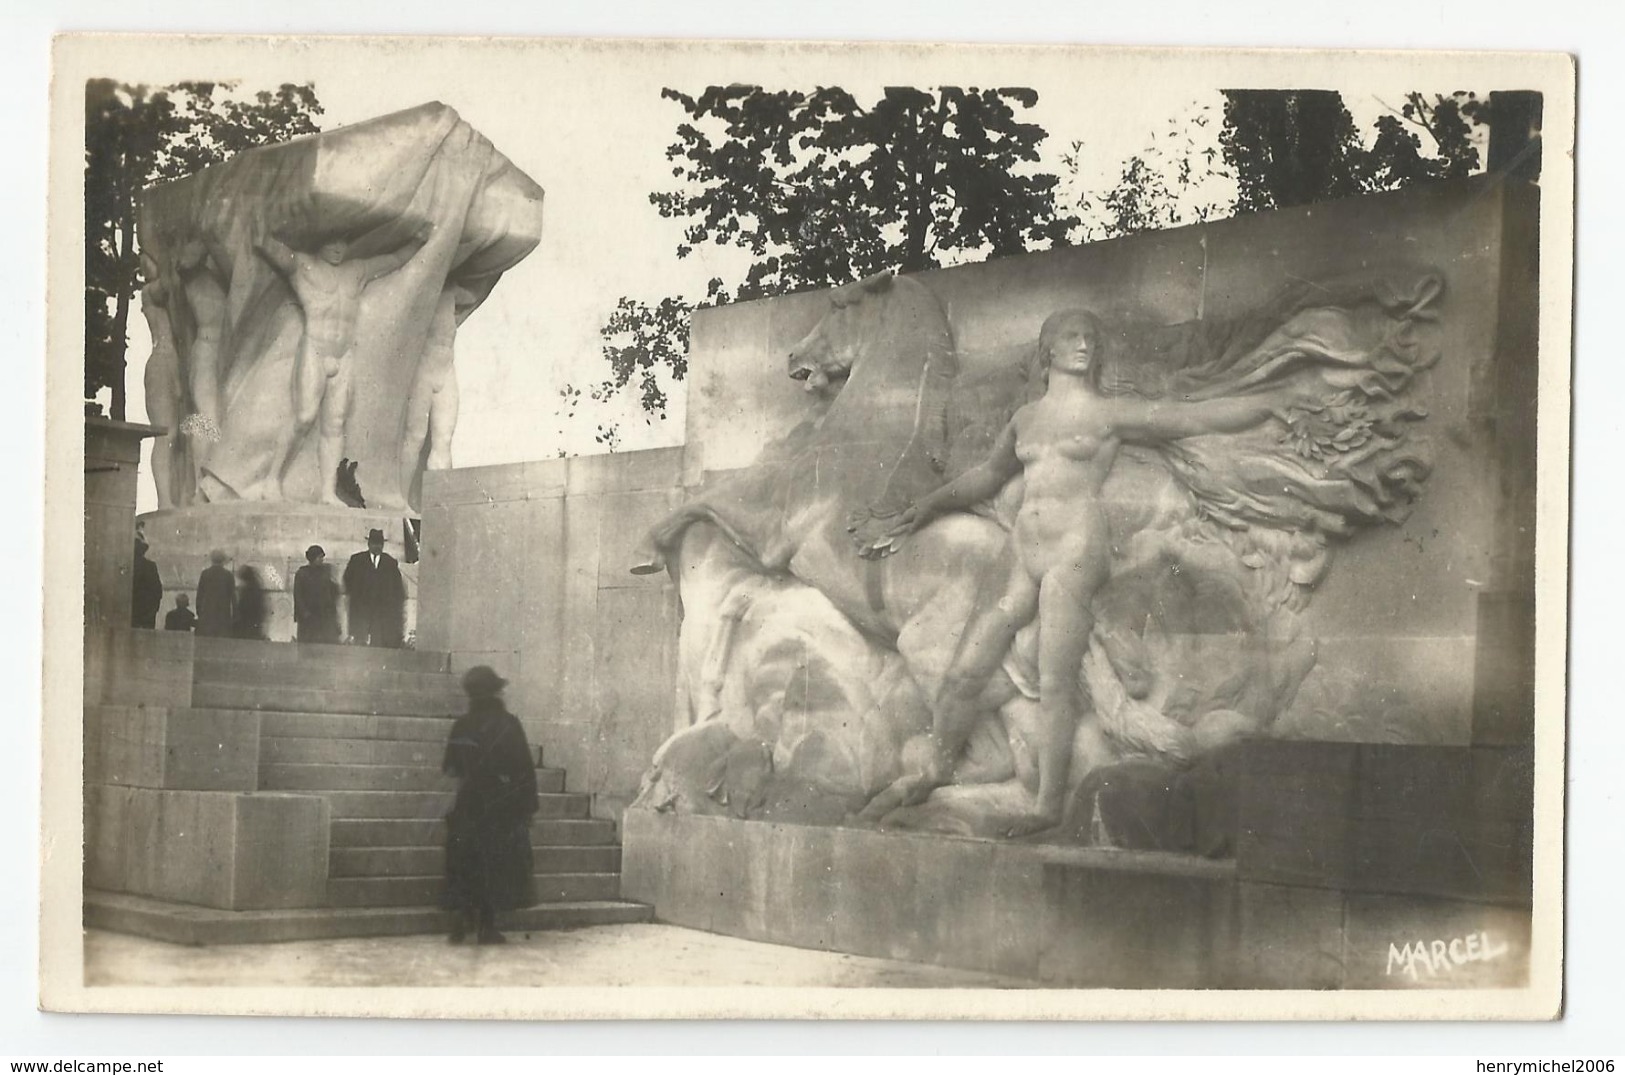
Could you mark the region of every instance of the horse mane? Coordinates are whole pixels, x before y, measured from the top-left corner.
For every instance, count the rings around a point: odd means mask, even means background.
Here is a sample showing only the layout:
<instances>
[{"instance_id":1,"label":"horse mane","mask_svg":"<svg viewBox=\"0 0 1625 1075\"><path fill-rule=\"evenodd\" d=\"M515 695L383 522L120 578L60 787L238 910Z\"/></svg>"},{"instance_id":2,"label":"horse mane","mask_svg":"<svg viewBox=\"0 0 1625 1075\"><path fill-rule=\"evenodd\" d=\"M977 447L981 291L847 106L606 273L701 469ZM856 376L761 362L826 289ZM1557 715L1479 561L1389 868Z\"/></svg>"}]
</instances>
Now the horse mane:
<instances>
[{"instance_id":1,"label":"horse mane","mask_svg":"<svg viewBox=\"0 0 1625 1075\"><path fill-rule=\"evenodd\" d=\"M865 336L856 342L856 354L846 383L820 423L816 441L832 448L856 448L863 457L859 465L867 472L848 507L883 516L901 511L914 499L941 482L949 447L948 414L959 363L954 338L945 310L936 295L915 279L882 274L837 289L830 297L836 311L872 306L876 316L859 322Z\"/></svg>"}]
</instances>

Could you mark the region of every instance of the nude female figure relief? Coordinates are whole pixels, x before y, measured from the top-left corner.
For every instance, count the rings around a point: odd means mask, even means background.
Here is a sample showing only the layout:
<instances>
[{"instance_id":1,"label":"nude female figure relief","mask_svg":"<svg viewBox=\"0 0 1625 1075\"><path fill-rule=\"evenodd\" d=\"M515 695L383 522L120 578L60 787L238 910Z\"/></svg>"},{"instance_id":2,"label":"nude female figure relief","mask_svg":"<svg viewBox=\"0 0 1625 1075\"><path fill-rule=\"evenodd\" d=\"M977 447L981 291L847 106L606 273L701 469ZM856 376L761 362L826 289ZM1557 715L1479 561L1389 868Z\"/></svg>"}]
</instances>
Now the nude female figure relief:
<instances>
[{"instance_id":1,"label":"nude female figure relief","mask_svg":"<svg viewBox=\"0 0 1625 1075\"><path fill-rule=\"evenodd\" d=\"M419 251L427 237L424 233L393 252L364 259L348 259L349 245L344 239L325 242L313 253L293 250L268 233L256 239L255 247L283 275L303 311L304 327L294 374L295 421L283 434L271 465L270 482L280 488L281 476L300 437L319 419L318 460L321 474L319 503L344 507L336 491L337 470L344 448L353 377L351 358L362 293L369 284L400 269Z\"/></svg>"},{"instance_id":2,"label":"nude female figure relief","mask_svg":"<svg viewBox=\"0 0 1625 1075\"><path fill-rule=\"evenodd\" d=\"M1103 395L1100 386L1102 336L1099 321L1087 310L1066 310L1048 318L1039 333L1039 360L1049 374L1044 396L1018 410L984 461L915 503L890 530L869 542L859 538L861 556L890 555L906 537L938 516L988 500L1017 475L1024 477L1023 497L1010 537L1013 555L994 560L979 584L978 595L933 707L932 758L925 772L906 773L867 804L859 819L877 822L897 807L918 804L950 779L955 760L985 709L980 700L1020 628L1039 618L1040 741L1038 747L1039 786L1033 816L1010 832L1013 837L1050 828L1062 819L1073 740L1085 708L1078 674L1095 623L1090 601L1110 576L1111 541L1100 495L1121 446L1249 429L1282 412L1290 397L1283 391L1189 403Z\"/></svg>"}]
</instances>

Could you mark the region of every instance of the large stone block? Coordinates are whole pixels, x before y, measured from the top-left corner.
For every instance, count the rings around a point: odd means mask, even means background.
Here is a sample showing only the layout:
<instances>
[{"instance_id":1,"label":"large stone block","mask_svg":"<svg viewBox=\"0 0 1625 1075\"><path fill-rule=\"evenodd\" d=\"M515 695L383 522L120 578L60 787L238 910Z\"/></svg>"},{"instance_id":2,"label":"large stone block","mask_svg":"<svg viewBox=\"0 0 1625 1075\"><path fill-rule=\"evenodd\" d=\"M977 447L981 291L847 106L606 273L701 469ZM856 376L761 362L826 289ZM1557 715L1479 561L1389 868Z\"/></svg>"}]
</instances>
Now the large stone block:
<instances>
[{"instance_id":1,"label":"large stone block","mask_svg":"<svg viewBox=\"0 0 1625 1075\"><path fill-rule=\"evenodd\" d=\"M88 625L85 634L86 660L86 706L102 703L132 706L189 706L192 700L194 640L191 634L133 629L125 626L97 627Z\"/></svg>"},{"instance_id":2,"label":"large stone block","mask_svg":"<svg viewBox=\"0 0 1625 1075\"><path fill-rule=\"evenodd\" d=\"M172 790L255 791L258 780L260 715L252 711L101 705L86 707L85 748L85 778L87 782Z\"/></svg>"},{"instance_id":3,"label":"large stone block","mask_svg":"<svg viewBox=\"0 0 1625 1075\"><path fill-rule=\"evenodd\" d=\"M326 902L329 812L327 801L319 796L198 791L176 791L94 784L86 788L85 882L90 887L212 907L238 910L320 906Z\"/></svg>"},{"instance_id":4,"label":"large stone block","mask_svg":"<svg viewBox=\"0 0 1625 1075\"><path fill-rule=\"evenodd\" d=\"M566 494L570 496L611 494L644 491L659 492L675 488L680 484L683 448L660 448L650 450L579 456L568 459Z\"/></svg>"},{"instance_id":5,"label":"large stone block","mask_svg":"<svg viewBox=\"0 0 1625 1075\"><path fill-rule=\"evenodd\" d=\"M1341 989L1345 979L1344 927L1345 895L1334 889L1242 882L1236 888L1234 921L1229 950L1230 966L1222 976L1224 985L1247 989Z\"/></svg>"},{"instance_id":6,"label":"large stone block","mask_svg":"<svg viewBox=\"0 0 1625 1075\"><path fill-rule=\"evenodd\" d=\"M1236 885L1229 870L1212 870L1201 860L1188 860L1187 869L1127 869L1102 862L1049 863L1044 866L1044 906L1049 918L1042 932L1048 941L1038 960L1041 978L1076 986L1119 988L1208 988L1222 983L1232 966L1230 947Z\"/></svg>"},{"instance_id":7,"label":"large stone block","mask_svg":"<svg viewBox=\"0 0 1625 1075\"><path fill-rule=\"evenodd\" d=\"M1239 875L1242 880L1330 887L1346 884L1352 876L1353 839L1349 822L1356 801L1359 752L1357 745L1350 743L1267 741L1253 744L1241 759L1243 773L1238 814L1237 855Z\"/></svg>"}]
</instances>

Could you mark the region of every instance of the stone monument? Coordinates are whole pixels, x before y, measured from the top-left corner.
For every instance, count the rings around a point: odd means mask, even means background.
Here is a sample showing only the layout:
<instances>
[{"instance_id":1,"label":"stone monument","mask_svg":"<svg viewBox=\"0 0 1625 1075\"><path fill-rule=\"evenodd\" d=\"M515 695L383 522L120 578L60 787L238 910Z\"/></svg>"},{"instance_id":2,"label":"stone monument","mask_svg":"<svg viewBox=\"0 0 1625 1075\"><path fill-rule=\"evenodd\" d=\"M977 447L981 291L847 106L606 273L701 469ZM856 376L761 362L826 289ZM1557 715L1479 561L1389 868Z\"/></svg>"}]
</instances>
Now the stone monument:
<instances>
[{"instance_id":1,"label":"stone monument","mask_svg":"<svg viewBox=\"0 0 1625 1075\"><path fill-rule=\"evenodd\" d=\"M1352 277L1293 284L1252 310L1171 325L1071 308L1045 317L1017 365L966 377L943 304L919 281L882 275L833 292L828 313L789 354L789 375L808 387L808 418L785 439L656 526L638 572L669 566L681 581L691 725L659 754L644 800L784 818L815 817L1008 837L1046 829L1085 843L1097 833L1089 774L1130 758L1188 765L1233 741L1266 733L1289 708L1317 656L1299 618L1340 545L1369 527L1405 519L1429 472L1418 380L1440 357L1432 332L1443 281L1428 268L1392 266Z\"/></svg>"},{"instance_id":2,"label":"stone monument","mask_svg":"<svg viewBox=\"0 0 1625 1075\"><path fill-rule=\"evenodd\" d=\"M525 257L539 242L543 191L449 107L433 103L333 131L251 150L185 178L146 190L138 213L143 272L142 306L154 339L145 382L149 415L169 432L154 443L153 466L160 509L143 517L143 527L170 594L190 590L211 549L218 548L265 578L271 599L271 638L291 638L291 579L310 544L322 544L334 561L363 547L369 529L382 529L401 560L425 468L448 468L458 405L453 354L456 329L488 296L502 274Z\"/></svg>"}]
</instances>

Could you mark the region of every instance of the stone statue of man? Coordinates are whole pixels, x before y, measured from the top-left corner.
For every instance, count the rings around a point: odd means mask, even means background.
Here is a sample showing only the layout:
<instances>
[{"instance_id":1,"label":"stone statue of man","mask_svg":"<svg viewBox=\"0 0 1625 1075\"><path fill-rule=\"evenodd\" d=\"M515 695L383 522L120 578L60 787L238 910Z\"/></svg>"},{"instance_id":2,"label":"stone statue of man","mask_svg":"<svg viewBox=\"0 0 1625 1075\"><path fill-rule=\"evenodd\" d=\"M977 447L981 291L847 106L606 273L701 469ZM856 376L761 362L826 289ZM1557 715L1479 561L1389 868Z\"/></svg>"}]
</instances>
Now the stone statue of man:
<instances>
[{"instance_id":1,"label":"stone statue of man","mask_svg":"<svg viewBox=\"0 0 1625 1075\"><path fill-rule=\"evenodd\" d=\"M362 293L368 284L401 268L416 254L427 237L423 235L392 252L366 259L348 259L349 244L340 238L325 242L313 253L293 250L268 233L256 240L256 248L284 276L303 311L304 331L295 366L295 422L283 434L270 470L271 480L277 484L299 438L319 418L318 456L321 477L319 502L343 507L335 489L335 478L344 447L353 378L351 358Z\"/></svg>"}]
</instances>

